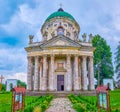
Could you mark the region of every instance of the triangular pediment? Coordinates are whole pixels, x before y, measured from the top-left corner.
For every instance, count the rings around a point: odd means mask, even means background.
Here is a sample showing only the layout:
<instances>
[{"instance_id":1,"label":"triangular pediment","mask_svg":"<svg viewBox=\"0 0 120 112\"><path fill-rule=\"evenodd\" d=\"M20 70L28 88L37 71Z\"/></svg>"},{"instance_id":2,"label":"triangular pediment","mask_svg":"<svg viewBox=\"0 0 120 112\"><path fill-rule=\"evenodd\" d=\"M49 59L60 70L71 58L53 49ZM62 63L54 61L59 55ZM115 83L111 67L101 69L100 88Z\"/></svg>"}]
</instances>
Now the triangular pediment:
<instances>
[{"instance_id":1,"label":"triangular pediment","mask_svg":"<svg viewBox=\"0 0 120 112\"><path fill-rule=\"evenodd\" d=\"M58 47L56 46L63 47L80 47L82 46L78 43L74 41L67 37L61 36L57 36L59 37L55 37L47 41L43 44L42 43L41 47Z\"/></svg>"}]
</instances>

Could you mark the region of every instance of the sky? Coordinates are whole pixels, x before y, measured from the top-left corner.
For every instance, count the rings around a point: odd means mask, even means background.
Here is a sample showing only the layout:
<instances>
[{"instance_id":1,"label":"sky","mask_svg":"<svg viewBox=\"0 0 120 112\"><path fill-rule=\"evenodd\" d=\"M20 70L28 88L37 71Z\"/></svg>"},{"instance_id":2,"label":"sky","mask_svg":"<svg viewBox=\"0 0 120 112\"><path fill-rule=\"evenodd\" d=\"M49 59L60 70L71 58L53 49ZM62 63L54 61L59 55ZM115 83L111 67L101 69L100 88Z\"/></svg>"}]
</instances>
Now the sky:
<instances>
[{"instance_id":1,"label":"sky","mask_svg":"<svg viewBox=\"0 0 120 112\"><path fill-rule=\"evenodd\" d=\"M4 79L4 81L7 79L19 79L25 82L26 82L27 70L27 54L24 48L29 45L28 44L28 40L29 41L28 37L29 35L33 35L35 36L34 41L39 41L43 38L42 37L40 30L47 17L51 14L56 11L60 8L60 4L62 3L62 8L73 16L80 26L80 30L79 39L84 32L88 35L91 33L94 35L100 34L107 42L109 46L110 45L112 53L113 53L113 60L114 58L114 54L119 40L120 42L120 0L0 0L0 75L3 75Z\"/></svg>"}]
</instances>

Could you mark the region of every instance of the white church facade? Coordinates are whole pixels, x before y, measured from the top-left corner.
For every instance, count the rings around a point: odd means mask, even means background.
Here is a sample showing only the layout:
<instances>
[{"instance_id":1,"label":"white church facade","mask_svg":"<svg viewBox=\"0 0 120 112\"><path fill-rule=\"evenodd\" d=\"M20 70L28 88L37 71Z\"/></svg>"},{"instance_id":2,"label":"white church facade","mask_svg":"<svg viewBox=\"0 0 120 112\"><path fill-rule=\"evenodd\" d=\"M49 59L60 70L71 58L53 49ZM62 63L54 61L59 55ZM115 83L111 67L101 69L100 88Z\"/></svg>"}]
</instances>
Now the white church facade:
<instances>
[{"instance_id":1,"label":"white church facade","mask_svg":"<svg viewBox=\"0 0 120 112\"><path fill-rule=\"evenodd\" d=\"M73 16L66 12L61 8L55 12L50 15L45 21L41 29L42 37L42 41L38 42L33 42L34 36L30 35L29 38L29 45L25 49L27 52L28 65L27 80L27 90L32 91L77 91L94 90L94 74L93 59L93 55L94 49L92 46L92 37L91 33L88 40L85 33L84 35L83 33L81 41L79 38L80 27L79 25L73 17Z\"/></svg>"}]
</instances>

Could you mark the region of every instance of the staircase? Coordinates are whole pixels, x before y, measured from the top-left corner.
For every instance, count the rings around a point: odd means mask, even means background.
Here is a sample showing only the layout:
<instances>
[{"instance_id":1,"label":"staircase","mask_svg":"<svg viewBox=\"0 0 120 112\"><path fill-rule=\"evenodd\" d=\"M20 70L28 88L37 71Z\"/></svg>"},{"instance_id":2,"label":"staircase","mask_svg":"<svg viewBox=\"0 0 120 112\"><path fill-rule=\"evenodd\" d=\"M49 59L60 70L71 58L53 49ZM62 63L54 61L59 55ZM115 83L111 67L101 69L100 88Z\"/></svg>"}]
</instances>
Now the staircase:
<instances>
[{"instance_id":1,"label":"staircase","mask_svg":"<svg viewBox=\"0 0 120 112\"><path fill-rule=\"evenodd\" d=\"M90 96L95 96L96 95L96 91L69 91L71 92L63 91L52 91L54 92L49 91L45 92L46 91L27 91L26 94L28 96L37 96L50 94L54 95L56 97L65 97L70 94L80 95L79 94L81 95Z\"/></svg>"}]
</instances>

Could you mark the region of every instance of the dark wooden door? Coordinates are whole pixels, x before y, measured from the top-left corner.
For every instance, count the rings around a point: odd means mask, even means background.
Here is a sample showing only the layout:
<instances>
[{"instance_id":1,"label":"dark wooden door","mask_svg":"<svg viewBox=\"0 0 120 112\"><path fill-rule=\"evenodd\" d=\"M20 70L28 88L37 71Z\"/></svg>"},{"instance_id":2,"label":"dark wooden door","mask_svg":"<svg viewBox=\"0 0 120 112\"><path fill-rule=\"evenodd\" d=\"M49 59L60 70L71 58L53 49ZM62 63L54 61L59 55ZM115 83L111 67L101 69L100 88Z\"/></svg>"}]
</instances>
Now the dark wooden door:
<instances>
[{"instance_id":1,"label":"dark wooden door","mask_svg":"<svg viewBox=\"0 0 120 112\"><path fill-rule=\"evenodd\" d=\"M64 75L57 75L57 91L64 91Z\"/></svg>"}]
</instances>

